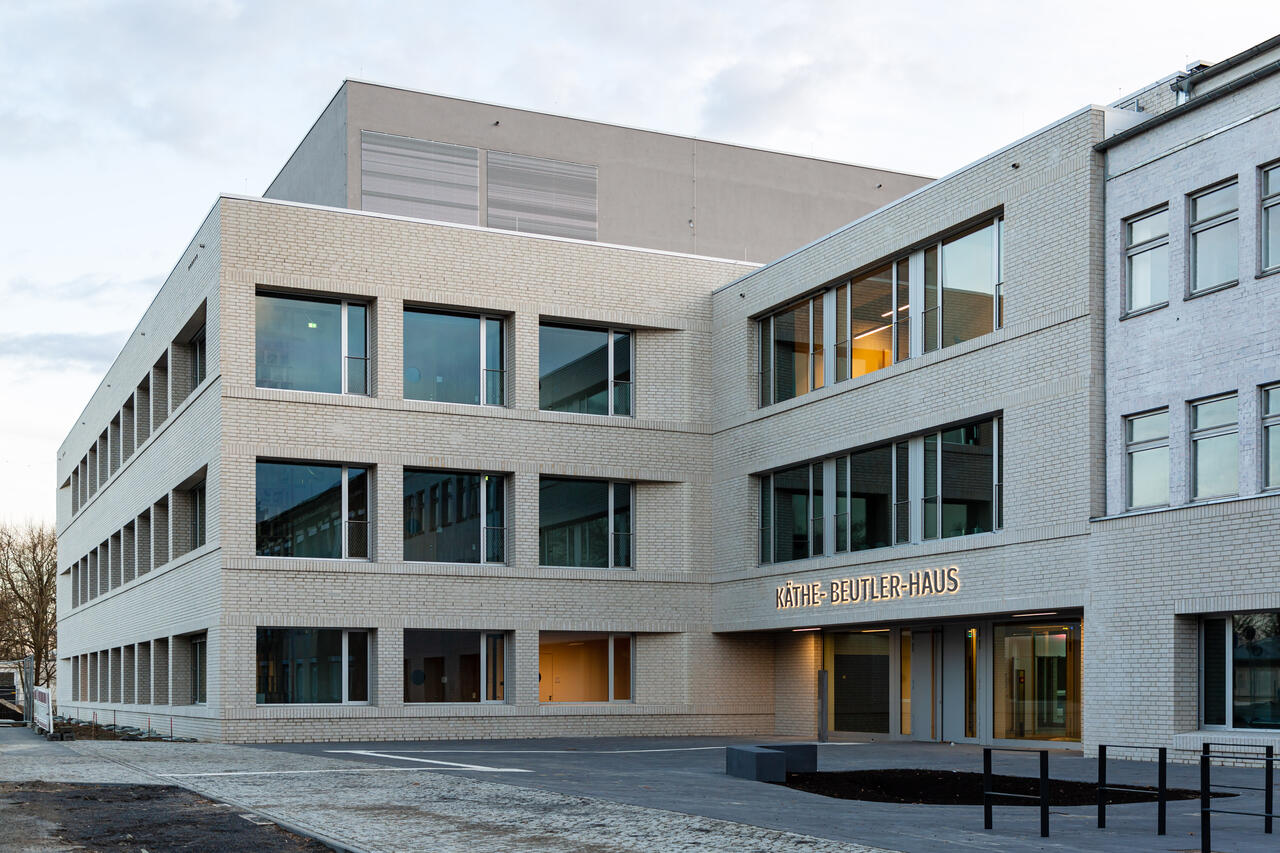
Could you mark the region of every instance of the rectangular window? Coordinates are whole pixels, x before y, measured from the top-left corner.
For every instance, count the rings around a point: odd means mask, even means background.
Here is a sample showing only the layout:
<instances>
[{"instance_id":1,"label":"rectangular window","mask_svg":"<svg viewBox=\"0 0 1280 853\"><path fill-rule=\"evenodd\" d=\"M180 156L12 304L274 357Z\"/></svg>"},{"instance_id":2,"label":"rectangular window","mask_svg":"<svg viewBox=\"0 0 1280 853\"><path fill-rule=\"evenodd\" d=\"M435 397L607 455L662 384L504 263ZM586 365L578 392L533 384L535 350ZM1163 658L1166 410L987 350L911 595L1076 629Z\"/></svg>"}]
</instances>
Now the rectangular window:
<instances>
[{"instance_id":1,"label":"rectangular window","mask_svg":"<svg viewBox=\"0 0 1280 853\"><path fill-rule=\"evenodd\" d=\"M205 704L207 700L207 638L205 634L191 639L190 643L191 659L191 703L196 704Z\"/></svg>"},{"instance_id":2,"label":"rectangular window","mask_svg":"<svg viewBox=\"0 0 1280 853\"><path fill-rule=\"evenodd\" d=\"M206 354L206 327L202 325L192 338L189 345L190 350L191 388L196 388L203 382L207 375Z\"/></svg>"},{"instance_id":3,"label":"rectangular window","mask_svg":"<svg viewBox=\"0 0 1280 853\"><path fill-rule=\"evenodd\" d=\"M364 395L368 392L367 308L361 303L261 293L256 296L256 387Z\"/></svg>"},{"instance_id":4,"label":"rectangular window","mask_svg":"<svg viewBox=\"0 0 1280 853\"><path fill-rule=\"evenodd\" d=\"M996 326L996 291L999 253L997 220L945 241L941 245L941 285L942 289L941 312L941 346L951 346L991 332Z\"/></svg>"},{"instance_id":5,"label":"rectangular window","mask_svg":"<svg viewBox=\"0 0 1280 853\"><path fill-rule=\"evenodd\" d=\"M886 445L853 453L847 457L849 472L848 524L849 538L848 549L855 551L889 546L893 543L892 524L893 499L892 478L892 447ZM837 462L844 462L846 457L840 457Z\"/></svg>"},{"instance_id":6,"label":"rectangular window","mask_svg":"<svg viewBox=\"0 0 1280 853\"><path fill-rule=\"evenodd\" d=\"M1125 225L1126 243L1126 312L1136 311L1152 306L1168 302L1168 280L1169 266L1168 241L1169 229L1167 208L1128 220Z\"/></svg>"},{"instance_id":7,"label":"rectangular window","mask_svg":"<svg viewBox=\"0 0 1280 853\"><path fill-rule=\"evenodd\" d=\"M201 481L190 489L191 503L191 528L190 532L191 546L193 550L206 544L206 481Z\"/></svg>"},{"instance_id":8,"label":"rectangular window","mask_svg":"<svg viewBox=\"0 0 1280 853\"><path fill-rule=\"evenodd\" d=\"M633 636L628 634L573 632L541 632L539 636L539 697L541 702L582 702L633 701Z\"/></svg>"},{"instance_id":9,"label":"rectangular window","mask_svg":"<svg viewBox=\"0 0 1280 853\"><path fill-rule=\"evenodd\" d=\"M625 416L632 416L632 332L625 330L563 326L544 323L540 325L539 348L539 397L542 410Z\"/></svg>"},{"instance_id":10,"label":"rectangular window","mask_svg":"<svg viewBox=\"0 0 1280 853\"><path fill-rule=\"evenodd\" d=\"M369 699L370 643L368 630L269 627L257 629L257 704L276 704L367 703Z\"/></svg>"},{"instance_id":11,"label":"rectangular window","mask_svg":"<svg viewBox=\"0 0 1280 853\"><path fill-rule=\"evenodd\" d=\"M1264 272L1280 268L1280 163L1264 169L1262 176L1262 212L1261 220L1262 226L1262 264Z\"/></svg>"},{"instance_id":12,"label":"rectangular window","mask_svg":"<svg viewBox=\"0 0 1280 853\"><path fill-rule=\"evenodd\" d=\"M1280 613L1272 611L1236 614L1203 619L1202 670L1202 717L1205 725L1229 725L1233 728L1275 730L1280 727L1280 660L1273 651L1280 643Z\"/></svg>"},{"instance_id":13,"label":"rectangular window","mask_svg":"<svg viewBox=\"0 0 1280 853\"><path fill-rule=\"evenodd\" d=\"M1262 389L1263 472L1264 489L1280 488L1280 385Z\"/></svg>"},{"instance_id":14,"label":"rectangular window","mask_svg":"<svg viewBox=\"0 0 1280 853\"><path fill-rule=\"evenodd\" d=\"M540 484L540 566L604 568L629 568L633 565L632 518L632 483L581 479L542 477Z\"/></svg>"},{"instance_id":15,"label":"rectangular window","mask_svg":"<svg viewBox=\"0 0 1280 853\"><path fill-rule=\"evenodd\" d=\"M1238 494L1238 450L1237 397L1233 395L1195 403L1191 406L1192 478L1192 497L1197 500Z\"/></svg>"},{"instance_id":16,"label":"rectangular window","mask_svg":"<svg viewBox=\"0 0 1280 853\"><path fill-rule=\"evenodd\" d=\"M766 319L761 321L761 406L784 401L805 394L822 385L823 322L821 304L824 298L821 294L815 298L808 298Z\"/></svg>"},{"instance_id":17,"label":"rectangular window","mask_svg":"<svg viewBox=\"0 0 1280 853\"><path fill-rule=\"evenodd\" d=\"M407 561L482 563L503 563L505 550L504 477L500 474L415 470L405 468L403 480L404 518L403 558Z\"/></svg>"},{"instance_id":18,"label":"rectangular window","mask_svg":"<svg viewBox=\"0 0 1280 853\"><path fill-rule=\"evenodd\" d=\"M836 381L858 377L886 367L894 362L894 271L897 265L890 265L858 277L836 289L837 330ZM815 325L815 334L820 332Z\"/></svg>"},{"instance_id":19,"label":"rectangular window","mask_svg":"<svg viewBox=\"0 0 1280 853\"><path fill-rule=\"evenodd\" d=\"M1054 625L1005 624L993 626L993 731L995 738L1074 741L1080 739L1081 658L1080 623L1073 623Z\"/></svg>"},{"instance_id":20,"label":"rectangular window","mask_svg":"<svg viewBox=\"0 0 1280 853\"><path fill-rule=\"evenodd\" d=\"M405 703L502 701L504 697L505 636L501 633L457 630L420 630L406 629L404 633L404 699Z\"/></svg>"},{"instance_id":21,"label":"rectangular window","mask_svg":"<svg viewBox=\"0 0 1280 853\"><path fill-rule=\"evenodd\" d=\"M1127 507L1131 509L1167 505L1169 500L1169 423L1167 410L1128 417L1125 421Z\"/></svg>"},{"instance_id":22,"label":"rectangular window","mask_svg":"<svg viewBox=\"0 0 1280 853\"><path fill-rule=\"evenodd\" d=\"M822 519L823 462L815 462L777 471L761 477L761 490L769 493L768 498L762 498L762 521L761 541L764 551L772 546L771 553L761 555L768 562L783 562L823 554ZM765 528L766 521L772 523L771 528Z\"/></svg>"},{"instance_id":23,"label":"rectangular window","mask_svg":"<svg viewBox=\"0 0 1280 853\"><path fill-rule=\"evenodd\" d=\"M1238 281L1238 183L1233 183L1191 197L1190 238L1192 276L1190 289L1193 293Z\"/></svg>"},{"instance_id":24,"label":"rectangular window","mask_svg":"<svg viewBox=\"0 0 1280 853\"><path fill-rule=\"evenodd\" d=\"M988 532L994 529L994 500L996 489L996 432L993 420L987 420L924 436L923 539L944 538Z\"/></svg>"},{"instance_id":25,"label":"rectangular window","mask_svg":"<svg viewBox=\"0 0 1280 853\"><path fill-rule=\"evenodd\" d=\"M911 520L911 505L910 486L911 476L910 453L910 442L902 441L894 444L894 540L894 544L906 544L912 540Z\"/></svg>"},{"instance_id":26,"label":"rectangular window","mask_svg":"<svg viewBox=\"0 0 1280 853\"><path fill-rule=\"evenodd\" d=\"M256 468L257 556L368 559L369 553L368 470L362 467L329 464L258 461Z\"/></svg>"},{"instance_id":27,"label":"rectangular window","mask_svg":"<svg viewBox=\"0 0 1280 853\"><path fill-rule=\"evenodd\" d=\"M471 404L503 405L505 384L503 322L500 317L466 315L406 308L403 318L404 336L404 398Z\"/></svg>"}]
</instances>

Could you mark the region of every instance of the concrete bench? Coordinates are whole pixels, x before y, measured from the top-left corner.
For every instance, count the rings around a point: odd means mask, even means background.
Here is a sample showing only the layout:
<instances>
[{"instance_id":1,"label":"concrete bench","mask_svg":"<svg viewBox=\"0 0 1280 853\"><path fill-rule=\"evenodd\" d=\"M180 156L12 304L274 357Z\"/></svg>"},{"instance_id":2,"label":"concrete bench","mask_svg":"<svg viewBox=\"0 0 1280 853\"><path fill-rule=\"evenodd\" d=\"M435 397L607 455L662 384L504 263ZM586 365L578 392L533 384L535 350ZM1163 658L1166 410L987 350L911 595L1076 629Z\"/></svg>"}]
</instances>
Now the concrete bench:
<instances>
[{"instance_id":1,"label":"concrete bench","mask_svg":"<svg viewBox=\"0 0 1280 853\"><path fill-rule=\"evenodd\" d=\"M728 746L726 750L726 773L732 776L765 782L785 782L787 767L786 755L778 750L755 746Z\"/></svg>"},{"instance_id":2,"label":"concrete bench","mask_svg":"<svg viewBox=\"0 0 1280 853\"><path fill-rule=\"evenodd\" d=\"M789 773L817 773L817 743L779 743L777 744L762 744L763 748L782 752L785 757L785 770Z\"/></svg>"}]
</instances>

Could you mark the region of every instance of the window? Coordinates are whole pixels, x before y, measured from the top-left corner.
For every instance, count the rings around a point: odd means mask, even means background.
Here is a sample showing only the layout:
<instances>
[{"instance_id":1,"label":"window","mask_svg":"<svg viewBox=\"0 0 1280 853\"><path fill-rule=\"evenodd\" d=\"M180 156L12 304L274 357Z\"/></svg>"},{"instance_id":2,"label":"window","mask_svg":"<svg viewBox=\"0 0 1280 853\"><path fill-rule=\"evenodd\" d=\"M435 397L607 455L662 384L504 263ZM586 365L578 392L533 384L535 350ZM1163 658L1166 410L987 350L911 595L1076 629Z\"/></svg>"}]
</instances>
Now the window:
<instances>
[{"instance_id":1,"label":"window","mask_svg":"<svg viewBox=\"0 0 1280 853\"><path fill-rule=\"evenodd\" d=\"M369 699L370 632L366 630L270 627L257 629L257 704L276 704L367 703Z\"/></svg>"},{"instance_id":2,"label":"window","mask_svg":"<svg viewBox=\"0 0 1280 853\"><path fill-rule=\"evenodd\" d=\"M824 531L831 526L834 553L884 547L916 541L990 532L1002 527L1003 478L1002 417L991 418L760 475L759 550L761 563L780 562L827 554Z\"/></svg>"},{"instance_id":3,"label":"window","mask_svg":"<svg viewBox=\"0 0 1280 853\"><path fill-rule=\"evenodd\" d=\"M328 464L259 461L256 466L256 496L257 556L367 559L369 555L368 470L362 467Z\"/></svg>"},{"instance_id":4,"label":"window","mask_svg":"<svg viewBox=\"0 0 1280 853\"><path fill-rule=\"evenodd\" d=\"M997 489L996 460L996 421L986 420L924 436L924 471L922 517L924 539L946 538L993 531L995 527L995 498Z\"/></svg>"},{"instance_id":5,"label":"window","mask_svg":"<svg viewBox=\"0 0 1280 853\"><path fill-rule=\"evenodd\" d=\"M1280 267L1280 163L1264 169L1262 176L1262 267L1266 272Z\"/></svg>"},{"instance_id":6,"label":"window","mask_svg":"<svg viewBox=\"0 0 1280 853\"><path fill-rule=\"evenodd\" d=\"M815 295L808 296L758 321L759 405L763 407L797 397L824 386L832 378L837 382L865 375L916 355L989 333L1003 325L1003 217L995 217L974 228L836 284ZM921 328L920 339L913 346L913 323ZM920 298L912 306L912 286L920 288Z\"/></svg>"},{"instance_id":7,"label":"window","mask_svg":"<svg viewBox=\"0 0 1280 853\"><path fill-rule=\"evenodd\" d=\"M1264 466L1263 477L1264 488L1271 489L1280 487L1280 386L1274 386L1262 390L1262 418Z\"/></svg>"},{"instance_id":8,"label":"window","mask_svg":"<svg viewBox=\"0 0 1280 853\"><path fill-rule=\"evenodd\" d=\"M207 700L207 635L201 635L190 640L191 666L191 703L196 704L205 704Z\"/></svg>"},{"instance_id":9,"label":"window","mask_svg":"<svg viewBox=\"0 0 1280 853\"><path fill-rule=\"evenodd\" d=\"M633 636L626 634L571 632L541 632L539 636L539 697L541 702L586 702L631 701L633 696Z\"/></svg>"},{"instance_id":10,"label":"window","mask_svg":"<svg viewBox=\"0 0 1280 853\"><path fill-rule=\"evenodd\" d=\"M924 250L924 306L922 314L924 329L924 352L960 343L993 331L1000 323L996 290L1000 281L1000 241L1002 219L996 219Z\"/></svg>"},{"instance_id":11,"label":"window","mask_svg":"<svg viewBox=\"0 0 1280 853\"><path fill-rule=\"evenodd\" d=\"M1081 658L1080 623L1073 622L1065 624L1043 625L1017 623L993 626L993 734L996 739L1079 740L1081 723Z\"/></svg>"},{"instance_id":12,"label":"window","mask_svg":"<svg viewBox=\"0 0 1280 853\"><path fill-rule=\"evenodd\" d=\"M1234 183L1191 197L1190 235L1191 261L1191 294L1238 281L1238 184Z\"/></svg>"},{"instance_id":13,"label":"window","mask_svg":"<svg viewBox=\"0 0 1280 853\"><path fill-rule=\"evenodd\" d=\"M368 394L367 306L359 303L259 293L256 298L256 383L258 387L334 393Z\"/></svg>"},{"instance_id":14,"label":"window","mask_svg":"<svg viewBox=\"0 0 1280 853\"><path fill-rule=\"evenodd\" d=\"M1192 496L1194 500L1233 495L1238 492L1238 444L1237 397L1233 395L1195 403L1191 406L1192 478Z\"/></svg>"},{"instance_id":15,"label":"window","mask_svg":"<svg viewBox=\"0 0 1280 853\"><path fill-rule=\"evenodd\" d=\"M206 327L202 325L193 336L189 345L191 365L191 385L193 389L199 386L206 377Z\"/></svg>"},{"instance_id":16,"label":"window","mask_svg":"<svg viewBox=\"0 0 1280 853\"><path fill-rule=\"evenodd\" d=\"M632 531L632 483L544 477L540 481L540 565L548 566L607 568L631 568L633 554Z\"/></svg>"},{"instance_id":17,"label":"window","mask_svg":"<svg viewBox=\"0 0 1280 853\"><path fill-rule=\"evenodd\" d=\"M1280 612L1254 612L1204 618L1202 625L1202 650L1201 702L1203 723L1209 726L1228 726L1245 729L1280 729L1280 659L1274 651L1280 644Z\"/></svg>"},{"instance_id":18,"label":"window","mask_svg":"<svg viewBox=\"0 0 1280 853\"><path fill-rule=\"evenodd\" d=\"M824 554L822 508L824 463L820 461L780 470L761 478L761 563L783 562Z\"/></svg>"},{"instance_id":19,"label":"window","mask_svg":"<svg viewBox=\"0 0 1280 853\"><path fill-rule=\"evenodd\" d=\"M1167 409L1140 415L1128 417L1125 422L1127 507L1131 509L1167 505L1169 497L1169 423Z\"/></svg>"},{"instance_id":20,"label":"window","mask_svg":"<svg viewBox=\"0 0 1280 853\"><path fill-rule=\"evenodd\" d=\"M191 528L190 532L191 548L193 550L206 544L206 481L202 480L190 489Z\"/></svg>"},{"instance_id":21,"label":"window","mask_svg":"<svg viewBox=\"0 0 1280 853\"><path fill-rule=\"evenodd\" d=\"M404 633L404 701L408 703L431 702L467 702L500 701L504 700L504 675L505 639L503 633L455 630L418 630L406 629Z\"/></svg>"},{"instance_id":22,"label":"window","mask_svg":"<svg viewBox=\"0 0 1280 853\"><path fill-rule=\"evenodd\" d=\"M544 323L540 327L539 350L539 407L544 410L604 415L632 416L632 333L626 330L571 327Z\"/></svg>"},{"instance_id":23,"label":"window","mask_svg":"<svg viewBox=\"0 0 1280 853\"><path fill-rule=\"evenodd\" d=\"M1166 208L1131 219L1125 223L1126 243L1126 312L1132 312L1167 302L1169 261L1168 248L1168 212Z\"/></svg>"},{"instance_id":24,"label":"window","mask_svg":"<svg viewBox=\"0 0 1280 853\"><path fill-rule=\"evenodd\" d=\"M407 308L404 313L404 398L471 404L504 405L505 375L503 321L499 317L464 315Z\"/></svg>"},{"instance_id":25,"label":"window","mask_svg":"<svg viewBox=\"0 0 1280 853\"><path fill-rule=\"evenodd\" d=\"M461 472L406 470L403 483L404 513L404 560L411 561L483 563L502 563L504 559L505 533L505 481L503 475Z\"/></svg>"}]
</instances>

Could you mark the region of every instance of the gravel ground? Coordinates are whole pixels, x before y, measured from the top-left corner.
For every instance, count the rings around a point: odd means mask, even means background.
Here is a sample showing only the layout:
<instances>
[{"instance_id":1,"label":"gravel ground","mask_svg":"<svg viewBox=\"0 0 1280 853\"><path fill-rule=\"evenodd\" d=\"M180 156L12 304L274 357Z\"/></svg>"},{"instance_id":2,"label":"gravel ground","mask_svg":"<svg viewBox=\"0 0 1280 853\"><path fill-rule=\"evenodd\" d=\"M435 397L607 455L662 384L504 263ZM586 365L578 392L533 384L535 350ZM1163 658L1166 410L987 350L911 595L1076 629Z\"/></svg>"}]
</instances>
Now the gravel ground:
<instances>
[{"instance_id":1,"label":"gravel ground","mask_svg":"<svg viewBox=\"0 0 1280 853\"><path fill-rule=\"evenodd\" d=\"M511 851L544 851L550 853L693 851L700 853L883 853L877 849L709 818L457 776L439 770L375 767L343 760L217 744L76 743L66 745L84 757L118 761L159 774L213 798L230 800L277 819L369 851L431 851L435 853L507 853Z\"/></svg>"}]
</instances>

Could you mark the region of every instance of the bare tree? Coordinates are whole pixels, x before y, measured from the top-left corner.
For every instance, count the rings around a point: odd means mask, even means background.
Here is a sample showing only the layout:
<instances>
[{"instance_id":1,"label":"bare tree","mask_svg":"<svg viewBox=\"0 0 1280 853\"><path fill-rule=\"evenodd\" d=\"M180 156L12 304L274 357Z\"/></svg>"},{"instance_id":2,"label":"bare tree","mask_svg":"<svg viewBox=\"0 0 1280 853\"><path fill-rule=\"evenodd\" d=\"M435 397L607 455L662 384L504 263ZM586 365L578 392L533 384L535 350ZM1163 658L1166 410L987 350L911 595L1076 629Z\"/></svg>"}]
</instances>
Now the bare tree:
<instances>
[{"instance_id":1,"label":"bare tree","mask_svg":"<svg viewBox=\"0 0 1280 853\"><path fill-rule=\"evenodd\" d=\"M57 583L56 534L51 525L28 523L24 525L0 525L0 658L34 657L36 684L49 685L53 674L54 664L51 658L56 648L56 587Z\"/></svg>"}]
</instances>

